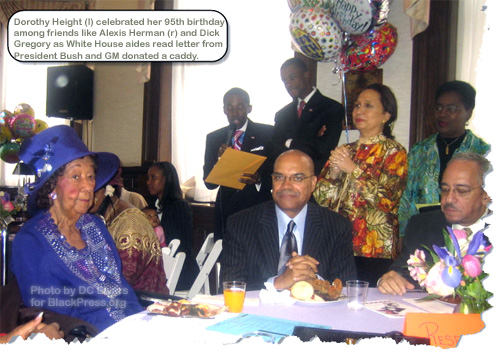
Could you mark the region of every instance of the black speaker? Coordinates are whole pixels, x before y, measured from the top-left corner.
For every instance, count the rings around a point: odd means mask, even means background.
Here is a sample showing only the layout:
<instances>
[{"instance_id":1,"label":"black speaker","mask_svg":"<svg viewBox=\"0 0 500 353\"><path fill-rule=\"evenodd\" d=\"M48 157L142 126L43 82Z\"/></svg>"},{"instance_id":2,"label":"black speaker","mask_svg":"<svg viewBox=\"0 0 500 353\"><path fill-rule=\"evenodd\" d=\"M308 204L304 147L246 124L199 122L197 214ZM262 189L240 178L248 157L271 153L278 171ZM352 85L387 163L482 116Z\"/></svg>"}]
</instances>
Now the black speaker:
<instances>
[{"instance_id":1,"label":"black speaker","mask_svg":"<svg viewBox=\"0 0 500 353\"><path fill-rule=\"evenodd\" d=\"M70 65L66 66L56 66L47 68L47 86L46 115L49 117L55 117L82 120L89 120L93 118L93 70L84 65Z\"/></svg>"}]
</instances>

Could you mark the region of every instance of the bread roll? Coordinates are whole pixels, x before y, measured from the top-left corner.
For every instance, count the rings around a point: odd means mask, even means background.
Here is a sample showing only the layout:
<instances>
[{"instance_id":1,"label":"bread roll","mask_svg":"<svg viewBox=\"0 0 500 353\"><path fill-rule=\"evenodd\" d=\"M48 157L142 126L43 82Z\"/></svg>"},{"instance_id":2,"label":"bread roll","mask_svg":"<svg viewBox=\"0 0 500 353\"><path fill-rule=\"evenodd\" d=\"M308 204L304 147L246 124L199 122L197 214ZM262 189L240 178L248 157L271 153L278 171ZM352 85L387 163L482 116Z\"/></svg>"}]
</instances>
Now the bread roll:
<instances>
[{"instance_id":1,"label":"bread roll","mask_svg":"<svg viewBox=\"0 0 500 353\"><path fill-rule=\"evenodd\" d=\"M313 286L309 283L305 281L299 281L294 284L291 288L290 293L291 291L291 296L299 300L309 300L313 299L314 295L314 290Z\"/></svg>"}]
</instances>

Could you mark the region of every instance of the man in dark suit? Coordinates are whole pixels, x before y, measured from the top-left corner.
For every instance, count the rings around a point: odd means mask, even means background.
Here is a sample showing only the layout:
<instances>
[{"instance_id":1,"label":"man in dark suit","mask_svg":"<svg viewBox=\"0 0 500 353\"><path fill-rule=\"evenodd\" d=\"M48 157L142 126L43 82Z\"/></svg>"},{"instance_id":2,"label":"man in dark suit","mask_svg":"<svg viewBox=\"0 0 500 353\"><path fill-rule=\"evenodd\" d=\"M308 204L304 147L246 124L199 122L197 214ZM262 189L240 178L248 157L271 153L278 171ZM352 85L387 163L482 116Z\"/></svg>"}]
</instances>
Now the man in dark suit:
<instances>
[{"instance_id":1,"label":"man in dark suit","mask_svg":"<svg viewBox=\"0 0 500 353\"><path fill-rule=\"evenodd\" d=\"M224 246L221 263L221 276L223 281L234 280L245 281L249 290L263 288L265 282L273 283L276 289L290 288L297 281L314 279L318 275L331 282L337 278L344 281L357 278L352 247L352 225L347 219L332 211L309 202L317 180L314 171L312 159L305 153L297 150L291 150L285 152L278 157L274 165L272 194L274 201L266 202L240 212L230 217L224 237ZM284 255L287 245L291 246L286 259Z\"/></svg>"},{"instance_id":2,"label":"man in dark suit","mask_svg":"<svg viewBox=\"0 0 500 353\"><path fill-rule=\"evenodd\" d=\"M252 110L248 93L241 88L231 88L223 97L223 108L229 122L228 126L214 131L207 135L205 152L204 175L205 180L226 148L234 148L246 152L266 156L267 152L266 146L271 138L273 127L269 125L255 123L246 117ZM239 181L248 184L241 190L221 186L217 195L215 207L215 225L214 236L218 239L222 238L227 218L234 213L267 200L271 199L271 187L270 170L266 161L255 175L243 174ZM204 182L208 189L216 189L219 185Z\"/></svg>"},{"instance_id":3,"label":"man in dark suit","mask_svg":"<svg viewBox=\"0 0 500 353\"><path fill-rule=\"evenodd\" d=\"M490 168L490 162L482 155L470 152L465 152L453 156L446 168L440 185L441 193L441 210L430 211L415 215L411 218L405 230L403 241L402 251L396 259L388 272L379 279L377 286L381 293L402 295L407 291L419 286L417 282L412 279L407 268L407 261L417 249L423 250L427 260L432 257L423 245L432 250L432 245L444 246L443 230L448 226L457 229L469 228L472 235L485 228L485 219L490 213L488 209L490 199L484 188L484 178Z\"/></svg>"},{"instance_id":4,"label":"man in dark suit","mask_svg":"<svg viewBox=\"0 0 500 353\"><path fill-rule=\"evenodd\" d=\"M344 107L336 101L322 95L319 90L310 84L310 74L304 62L297 58L290 58L282 64L280 73L285 86L293 101L277 112L275 116L275 127L272 140L273 160L282 152L289 149L298 149L308 154L314 162L316 176L320 172L330 155L330 151L336 149L342 130L342 122L344 118Z\"/></svg>"}]
</instances>

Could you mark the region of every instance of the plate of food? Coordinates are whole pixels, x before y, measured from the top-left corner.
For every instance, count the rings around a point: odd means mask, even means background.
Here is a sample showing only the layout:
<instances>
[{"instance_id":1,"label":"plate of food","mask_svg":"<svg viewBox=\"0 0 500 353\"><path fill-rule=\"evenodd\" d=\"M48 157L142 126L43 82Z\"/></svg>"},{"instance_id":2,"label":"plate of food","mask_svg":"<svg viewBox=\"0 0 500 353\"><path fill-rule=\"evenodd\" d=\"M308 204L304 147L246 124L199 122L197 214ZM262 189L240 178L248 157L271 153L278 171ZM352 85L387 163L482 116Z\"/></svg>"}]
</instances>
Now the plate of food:
<instances>
[{"instance_id":1,"label":"plate of food","mask_svg":"<svg viewBox=\"0 0 500 353\"><path fill-rule=\"evenodd\" d=\"M223 312L224 308L212 304L194 303L187 300L178 300L180 301L166 302L157 302L150 305L147 308L148 313L168 316L172 317L193 318L211 318Z\"/></svg>"},{"instance_id":2,"label":"plate of food","mask_svg":"<svg viewBox=\"0 0 500 353\"><path fill-rule=\"evenodd\" d=\"M340 279L335 279L331 284L325 280L316 279L312 281L301 281L297 282L291 287L290 292L291 297L294 298L299 305L312 306L327 306L346 299L346 296L342 294L342 283Z\"/></svg>"}]
</instances>

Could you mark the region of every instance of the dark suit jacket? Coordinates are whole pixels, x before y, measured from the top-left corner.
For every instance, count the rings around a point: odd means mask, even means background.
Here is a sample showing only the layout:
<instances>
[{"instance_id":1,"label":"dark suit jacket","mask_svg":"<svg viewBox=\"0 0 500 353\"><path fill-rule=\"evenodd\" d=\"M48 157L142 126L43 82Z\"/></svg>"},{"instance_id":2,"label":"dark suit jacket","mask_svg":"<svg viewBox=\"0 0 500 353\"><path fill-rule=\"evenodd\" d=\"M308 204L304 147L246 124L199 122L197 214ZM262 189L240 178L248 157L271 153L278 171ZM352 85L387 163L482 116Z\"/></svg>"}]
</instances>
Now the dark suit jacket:
<instances>
[{"instance_id":1,"label":"dark suit jacket","mask_svg":"<svg viewBox=\"0 0 500 353\"><path fill-rule=\"evenodd\" d=\"M239 190L222 186L219 190L216 201L215 228L214 234L216 238L221 238L224 230L225 224L229 216L239 211L257 204L272 199L270 191L272 186L270 174L272 170L271 166L267 160L259 170L261 176L262 184L259 192L254 185L247 185L243 190ZM270 125L255 123L248 119L248 125L243 140L242 151L260 155L267 156L267 146L272 135L273 127ZM218 151L221 145L227 142L229 126L227 126L207 134L205 154L204 173L203 179L205 180L218 160ZM204 182L208 189L215 189L218 185Z\"/></svg>"},{"instance_id":2,"label":"dark suit jacket","mask_svg":"<svg viewBox=\"0 0 500 353\"><path fill-rule=\"evenodd\" d=\"M432 250L433 245L444 246L444 238L443 231L448 224L441 210L436 210L415 215L411 217L405 229L405 234L402 245L402 250L391 266L389 270L394 270L400 274L417 288L419 287L418 283L411 278L407 265L407 261L410 257L410 255L414 254L416 249L424 250L426 259L433 259L429 253L423 246L424 245Z\"/></svg>"},{"instance_id":3,"label":"dark suit jacket","mask_svg":"<svg viewBox=\"0 0 500 353\"><path fill-rule=\"evenodd\" d=\"M322 95L318 90L311 98L304 108L299 120L297 110L297 99L277 112L275 116L275 127L272 142L272 160L287 149L285 143L289 138L293 139L291 144L290 149L298 149L310 155L314 162L317 176L330 156L330 151L336 148L342 131L342 122L345 118L344 107L336 101ZM323 126L326 126L326 130L323 135L318 137L318 133Z\"/></svg>"},{"instance_id":4,"label":"dark suit jacket","mask_svg":"<svg viewBox=\"0 0 500 353\"><path fill-rule=\"evenodd\" d=\"M269 201L237 213L229 218L224 238L221 265L221 275L223 281L232 280L239 280L247 282L247 286L250 290L264 288L264 284L268 278L276 276L279 259L279 242L277 216L274 201ZM302 253L307 254L319 261L318 274L330 282L337 278L341 279L345 284L345 280L356 279L356 271L353 254L352 243L352 225L347 219L334 212L309 202L306 218L304 240Z\"/></svg>"}]
</instances>

